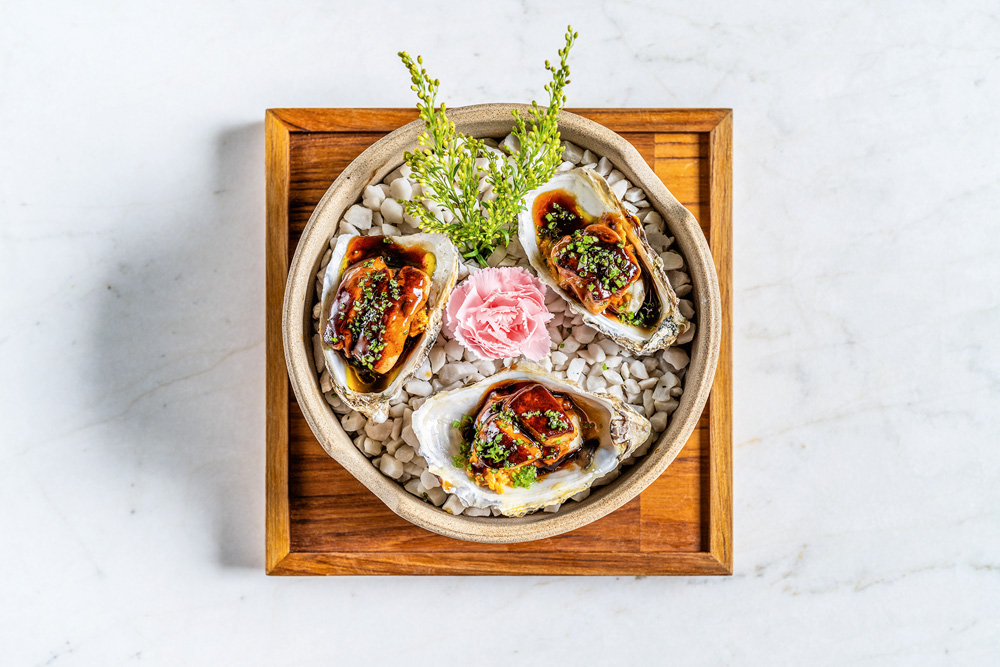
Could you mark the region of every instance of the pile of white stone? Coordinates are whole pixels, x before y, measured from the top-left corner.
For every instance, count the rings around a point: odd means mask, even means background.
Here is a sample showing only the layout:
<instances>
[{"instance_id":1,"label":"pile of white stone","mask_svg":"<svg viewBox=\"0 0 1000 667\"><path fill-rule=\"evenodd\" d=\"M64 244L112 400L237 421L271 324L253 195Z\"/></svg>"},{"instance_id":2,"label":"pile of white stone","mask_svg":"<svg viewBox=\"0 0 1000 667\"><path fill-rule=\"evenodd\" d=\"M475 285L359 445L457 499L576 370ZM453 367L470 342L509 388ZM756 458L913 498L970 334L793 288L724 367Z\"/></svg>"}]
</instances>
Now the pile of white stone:
<instances>
[{"instance_id":1,"label":"pile of white stone","mask_svg":"<svg viewBox=\"0 0 1000 667\"><path fill-rule=\"evenodd\" d=\"M490 515L490 510L465 506L457 496L447 494L419 454L419 444L410 425L410 417L432 393L455 389L487 378L518 359L482 360L442 331L427 360L392 402L387 421L378 424L347 406L336 396L329 371L325 370L320 335L320 302L322 279L331 254L328 249L317 275L317 302L313 310L315 359L324 395L355 444L383 473L402 484L407 491L452 513L479 516ZM668 425L669 417L677 407L689 358L686 348L695 334L694 323L674 346L654 355L632 358L616 343L585 324L553 290L547 290L546 305L554 316L548 327L552 340L552 352L539 365L591 392L603 391L624 399L652 422L650 438L622 464L628 466L644 455ZM682 255L671 249L672 243L660 215L650 207L641 188L632 186L607 159L565 141L561 171L584 165L600 173L631 212L642 222L650 244L663 260L669 281L680 298L680 312L693 323L693 304L686 297L692 289ZM420 231L398 202L421 198L421 189L405 165L389 174L383 183L365 188L361 202L349 208L340 224L339 234L396 236ZM488 259L489 266L521 266L533 272L516 237L510 246L498 248ZM480 269L479 265L462 263L459 268L459 281ZM448 220L450 214L425 201L426 208ZM596 486L607 484L619 475L618 469L597 481ZM481 199L493 196L484 179L479 190ZM514 147L515 138L508 136L494 148ZM589 490L572 497L578 501L589 496ZM543 511L558 512L558 504Z\"/></svg>"}]
</instances>

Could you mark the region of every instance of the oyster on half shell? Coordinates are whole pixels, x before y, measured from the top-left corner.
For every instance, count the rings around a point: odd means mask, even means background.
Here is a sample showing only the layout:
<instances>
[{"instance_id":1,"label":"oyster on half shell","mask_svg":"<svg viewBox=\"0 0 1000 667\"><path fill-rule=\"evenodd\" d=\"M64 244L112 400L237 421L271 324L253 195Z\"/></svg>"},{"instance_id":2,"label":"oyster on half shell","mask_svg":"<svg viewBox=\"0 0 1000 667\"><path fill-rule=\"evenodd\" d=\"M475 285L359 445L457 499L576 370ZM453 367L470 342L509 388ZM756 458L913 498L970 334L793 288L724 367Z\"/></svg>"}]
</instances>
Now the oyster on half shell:
<instances>
[{"instance_id":1,"label":"oyster on half shell","mask_svg":"<svg viewBox=\"0 0 1000 667\"><path fill-rule=\"evenodd\" d=\"M520 516L563 501L589 488L597 480L611 472L650 436L650 422L615 396L585 392L578 385L556 377L531 364L517 365L470 386L432 396L412 416L412 427L419 442L419 453L427 462L429 471L438 477L445 490L458 496L469 507L496 509L506 516Z\"/></svg>"},{"instance_id":2,"label":"oyster on half shell","mask_svg":"<svg viewBox=\"0 0 1000 667\"><path fill-rule=\"evenodd\" d=\"M378 422L386 421L390 402L423 363L436 340L442 324L444 309L458 274L458 255L452 243L444 235L419 233L398 237L368 236L341 236L335 245L323 280L321 314L321 333L324 358L338 396L350 407Z\"/></svg>"},{"instance_id":3,"label":"oyster on half shell","mask_svg":"<svg viewBox=\"0 0 1000 667\"><path fill-rule=\"evenodd\" d=\"M597 173L585 167L557 174L544 185L528 194L518 220L518 237L529 261L541 280L566 300L570 309L591 326L600 331L633 354L645 355L670 346L690 325L678 309L678 298L667 279L662 260L649 245L642 225L622 204L605 180Z\"/></svg>"}]
</instances>

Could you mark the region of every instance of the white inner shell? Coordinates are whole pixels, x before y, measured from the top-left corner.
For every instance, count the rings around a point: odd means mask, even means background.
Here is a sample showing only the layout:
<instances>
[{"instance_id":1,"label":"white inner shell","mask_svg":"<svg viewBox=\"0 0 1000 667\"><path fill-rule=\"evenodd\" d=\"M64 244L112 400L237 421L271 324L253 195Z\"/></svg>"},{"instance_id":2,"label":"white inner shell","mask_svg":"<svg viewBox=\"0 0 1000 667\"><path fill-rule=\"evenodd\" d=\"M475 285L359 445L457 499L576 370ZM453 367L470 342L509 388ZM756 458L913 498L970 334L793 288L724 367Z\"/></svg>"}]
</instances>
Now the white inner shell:
<instances>
[{"instance_id":1,"label":"white inner shell","mask_svg":"<svg viewBox=\"0 0 1000 667\"><path fill-rule=\"evenodd\" d=\"M594 481L616 469L620 459L631 443L616 443L612 441L610 425L613 414L608 404L603 403L600 396L583 394L577 386L549 377L544 379L517 369L499 373L475 385L450 392L440 393L427 401L412 417L413 428L420 442L419 454L427 460L429 471L439 477L445 490L456 495L468 506L499 509L504 515L517 516L560 502L590 487ZM452 460L460 451L462 439L453 422L478 409L489 388L506 380L524 380L540 382L553 391L569 394L576 404L598 419L602 425L599 445L586 469L572 463L534 483L530 488L508 487L501 494L479 485L463 469L455 467Z\"/></svg>"}]
</instances>

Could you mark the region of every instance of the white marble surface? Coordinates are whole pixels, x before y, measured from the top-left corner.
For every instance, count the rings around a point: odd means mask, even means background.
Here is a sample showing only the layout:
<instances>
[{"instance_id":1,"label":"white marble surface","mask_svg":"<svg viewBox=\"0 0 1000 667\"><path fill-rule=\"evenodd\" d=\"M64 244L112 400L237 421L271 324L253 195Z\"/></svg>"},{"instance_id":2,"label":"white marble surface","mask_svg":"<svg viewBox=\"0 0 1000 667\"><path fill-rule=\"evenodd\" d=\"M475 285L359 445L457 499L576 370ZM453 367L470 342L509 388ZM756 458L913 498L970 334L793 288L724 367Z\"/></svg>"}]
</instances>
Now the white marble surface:
<instances>
[{"instance_id":1,"label":"white marble surface","mask_svg":"<svg viewBox=\"0 0 1000 667\"><path fill-rule=\"evenodd\" d=\"M490 665L595 662L606 664L994 664L1000 649L1000 185L1000 20L995 2L805 3L540 2L276 3L5 3L0 9L0 402L4 419L0 439L0 662L8 665L423 664L432 659ZM537 98L567 21L582 33L572 56L571 106L730 107L735 109L735 570L733 578L377 578L281 579L263 576L263 111L274 106L410 106L413 102L396 50L423 53L451 105Z\"/></svg>"}]
</instances>

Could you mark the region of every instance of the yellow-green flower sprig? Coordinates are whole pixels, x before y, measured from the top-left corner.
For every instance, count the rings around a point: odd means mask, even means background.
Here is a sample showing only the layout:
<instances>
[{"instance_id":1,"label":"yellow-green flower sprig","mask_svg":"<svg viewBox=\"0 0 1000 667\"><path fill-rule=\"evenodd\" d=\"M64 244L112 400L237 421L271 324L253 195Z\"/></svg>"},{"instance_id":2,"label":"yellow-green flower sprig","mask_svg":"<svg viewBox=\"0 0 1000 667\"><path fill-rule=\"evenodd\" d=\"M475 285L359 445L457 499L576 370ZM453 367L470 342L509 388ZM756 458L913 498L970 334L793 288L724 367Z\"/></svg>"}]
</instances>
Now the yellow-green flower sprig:
<instances>
[{"instance_id":1,"label":"yellow-green flower sprig","mask_svg":"<svg viewBox=\"0 0 1000 667\"><path fill-rule=\"evenodd\" d=\"M427 74L420 56L415 61L405 52L398 53L411 75L412 88L420 99L417 106L426 128L418 140L420 148L403 156L415 179L421 186L424 198L451 214L453 221L447 222L430 211L419 201L403 201L404 209L425 232L447 234L464 257L475 260L485 267L488 258L500 243L509 244L526 193L550 180L561 160L562 150L557 118L566 101L564 89L569 82L568 54L578 35L568 28L565 47L558 51L560 58L558 68L546 60L545 66L552 74L552 81L544 87L549 94L549 106L542 110L534 100L528 114L531 125L515 110L512 134L520 143L512 162L488 149L483 141L458 132L447 116L444 103L438 107L436 100L440 82ZM486 180L495 196L480 203L478 199L479 184L476 157L487 157Z\"/></svg>"}]
</instances>

